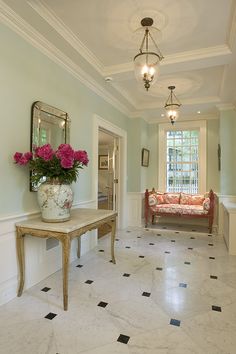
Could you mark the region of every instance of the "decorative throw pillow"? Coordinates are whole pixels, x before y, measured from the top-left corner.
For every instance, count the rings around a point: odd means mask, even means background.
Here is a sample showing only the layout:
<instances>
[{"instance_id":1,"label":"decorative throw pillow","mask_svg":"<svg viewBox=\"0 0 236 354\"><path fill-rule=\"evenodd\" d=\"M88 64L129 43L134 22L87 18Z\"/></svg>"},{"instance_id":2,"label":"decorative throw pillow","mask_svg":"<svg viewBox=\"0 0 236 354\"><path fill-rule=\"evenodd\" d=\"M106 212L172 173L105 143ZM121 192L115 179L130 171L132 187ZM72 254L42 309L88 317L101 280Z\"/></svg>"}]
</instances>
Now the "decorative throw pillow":
<instances>
[{"instance_id":1,"label":"decorative throw pillow","mask_svg":"<svg viewBox=\"0 0 236 354\"><path fill-rule=\"evenodd\" d=\"M157 200L155 194L150 194L148 198L149 206L155 206L157 204Z\"/></svg>"},{"instance_id":2,"label":"decorative throw pillow","mask_svg":"<svg viewBox=\"0 0 236 354\"><path fill-rule=\"evenodd\" d=\"M210 207L210 199L209 198L205 198L205 199L203 203L203 209L207 211L209 211Z\"/></svg>"},{"instance_id":3,"label":"decorative throw pillow","mask_svg":"<svg viewBox=\"0 0 236 354\"><path fill-rule=\"evenodd\" d=\"M180 204L185 205L190 205L190 202L192 195L184 193L181 193L180 198Z\"/></svg>"},{"instance_id":4,"label":"decorative throw pillow","mask_svg":"<svg viewBox=\"0 0 236 354\"><path fill-rule=\"evenodd\" d=\"M164 203L167 204L179 204L180 198L180 193L164 193Z\"/></svg>"},{"instance_id":5,"label":"decorative throw pillow","mask_svg":"<svg viewBox=\"0 0 236 354\"><path fill-rule=\"evenodd\" d=\"M204 199L204 195L199 195L195 194L193 195L189 194L181 193L180 204L191 205L202 205L205 198Z\"/></svg>"},{"instance_id":6,"label":"decorative throw pillow","mask_svg":"<svg viewBox=\"0 0 236 354\"><path fill-rule=\"evenodd\" d=\"M190 205L203 205L204 200L204 198L205 200L204 195L192 195L190 201Z\"/></svg>"},{"instance_id":7,"label":"decorative throw pillow","mask_svg":"<svg viewBox=\"0 0 236 354\"><path fill-rule=\"evenodd\" d=\"M156 196L157 202L157 204L164 204L164 195L160 193L159 192Z\"/></svg>"}]
</instances>

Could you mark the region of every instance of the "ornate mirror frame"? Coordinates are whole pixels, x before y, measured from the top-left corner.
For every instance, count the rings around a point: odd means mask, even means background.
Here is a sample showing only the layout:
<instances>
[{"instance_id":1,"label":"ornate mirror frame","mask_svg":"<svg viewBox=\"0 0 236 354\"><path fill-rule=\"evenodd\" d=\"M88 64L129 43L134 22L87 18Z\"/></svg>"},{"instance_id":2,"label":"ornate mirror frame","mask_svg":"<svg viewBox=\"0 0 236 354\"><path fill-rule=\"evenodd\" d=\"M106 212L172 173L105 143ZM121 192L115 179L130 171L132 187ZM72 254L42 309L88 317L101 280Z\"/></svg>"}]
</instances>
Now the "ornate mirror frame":
<instances>
[{"instance_id":1,"label":"ornate mirror frame","mask_svg":"<svg viewBox=\"0 0 236 354\"><path fill-rule=\"evenodd\" d=\"M50 143L53 149L56 149L60 144L65 143L69 143L70 127L70 121L69 117L67 113L59 109L40 101L37 101L33 103L31 111L31 135L30 148L32 153L36 146L40 146ZM35 185L30 180L30 191L37 191L39 184ZM31 172L30 176L33 174Z\"/></svg>"}]
</instances>

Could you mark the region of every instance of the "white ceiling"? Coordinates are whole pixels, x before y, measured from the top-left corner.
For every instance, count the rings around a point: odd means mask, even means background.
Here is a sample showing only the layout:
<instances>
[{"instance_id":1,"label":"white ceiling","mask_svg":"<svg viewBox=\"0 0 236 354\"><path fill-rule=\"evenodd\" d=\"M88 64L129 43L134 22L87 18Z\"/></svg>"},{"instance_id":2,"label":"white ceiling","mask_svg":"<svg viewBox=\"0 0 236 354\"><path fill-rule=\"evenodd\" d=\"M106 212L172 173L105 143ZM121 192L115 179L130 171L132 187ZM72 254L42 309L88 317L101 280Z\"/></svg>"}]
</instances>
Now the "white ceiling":
<instances>
[{"instance_id":1,"label":"white ceiling","mask_svg":"<svg viewBox=\"0 0 236 354\"><path fill-rule=\"evenodd\" d=\"M0 11L5 14L20 27L19 33L32 43L100 94L108 101L131 117L142 117L150 122L163 121L164 105L169 93L167 87L171 85L176 85L175 94L182 103L181 112L181 119L188 119L210 117L216 114L217 108L234 106L236 102L236 0L111 0L4 0L0 0ZM137 83L134 76L133 63L133 58L138 52L143 32L139 28L142 17L153 17L154 25L161 30L161 34L155 38L164 57L161 63L160 75L155 85L146 92L143 86ZM112 81L106 82L105 77L111 77ZM196 113L201 110L201 114Z\"/></svg>"}]
</instances>

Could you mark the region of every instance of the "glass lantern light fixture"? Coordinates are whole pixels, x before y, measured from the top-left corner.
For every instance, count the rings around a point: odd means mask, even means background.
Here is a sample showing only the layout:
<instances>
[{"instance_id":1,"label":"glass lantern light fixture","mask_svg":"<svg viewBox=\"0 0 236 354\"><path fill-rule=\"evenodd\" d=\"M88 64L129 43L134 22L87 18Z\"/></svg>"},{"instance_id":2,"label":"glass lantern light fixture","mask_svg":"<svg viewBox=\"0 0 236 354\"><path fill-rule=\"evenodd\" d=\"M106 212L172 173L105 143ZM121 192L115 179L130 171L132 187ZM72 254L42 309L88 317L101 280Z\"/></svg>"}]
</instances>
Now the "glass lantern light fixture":
<instances>
[{"instance_id":1,"label":"glass lantern light fixture","mask_svg":"<svg viewBox=\"0 0 236 354\"><path fill-rule=\"evenodd\" d=\"M160 61L164 58L157 45L153 38L149 28L153 25L153 19L148 17L141 19L141 24L145 29L144 36L142 40L139 52L134 58L135 75L138 81L143 82L144 86L147 91L150 87L156 80L158 76L159 72L159 67ZM155 51L150 50L150 45L155 46Z\"/></svg>"},{"instance_id":2,"label":"glass lantern light fixture","mask_svg":"<svg viewBox=\"0 0 236 354\"><path fill-rule=\"evenodd\" d=\"M170 94L165 104L164 108L165 108L167 113L167 117L169 118L172 125L174 124L178 117L179 113L179 109L181 105L181 104L173 92L173 91L175 88L175 86L169 86L168 89L170 90Z\"/></svg>"}]
</instances>

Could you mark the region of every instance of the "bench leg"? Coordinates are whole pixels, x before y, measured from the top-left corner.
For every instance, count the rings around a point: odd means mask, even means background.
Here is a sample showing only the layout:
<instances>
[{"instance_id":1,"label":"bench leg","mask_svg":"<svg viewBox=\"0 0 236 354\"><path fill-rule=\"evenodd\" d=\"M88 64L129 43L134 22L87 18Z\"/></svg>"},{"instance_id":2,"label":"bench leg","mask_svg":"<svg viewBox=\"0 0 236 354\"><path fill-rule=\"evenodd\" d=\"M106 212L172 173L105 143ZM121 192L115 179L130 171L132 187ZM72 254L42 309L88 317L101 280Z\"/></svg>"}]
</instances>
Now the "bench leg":
<instances>
[{"instance_id":1,"label":"bench leg","mask_svg":"<svg viewBox=\"0 0 236 354\"><path fill-rule=\"evenodd\" d=\"M213 220L213 216L210 216L209 219L209 232L212 233Z\"/></svg>"},{"instance_id":2,"label":"bench leg","mask_svg":"<svg viewBox=\"0 0 236 354\"><path fill-rule=\"evenodd\" d=\"M152 216L152 224L154 224L154 213Z\"/></svg>"}]
</instances>

